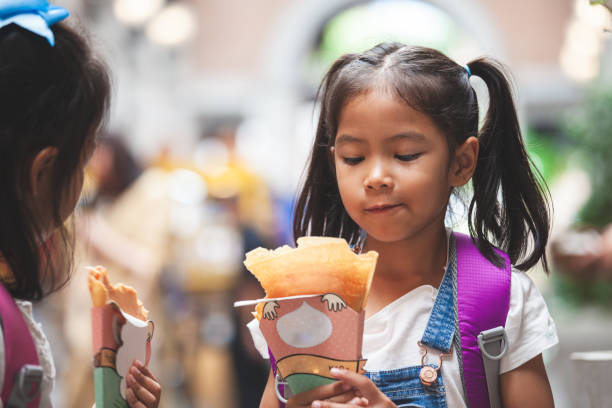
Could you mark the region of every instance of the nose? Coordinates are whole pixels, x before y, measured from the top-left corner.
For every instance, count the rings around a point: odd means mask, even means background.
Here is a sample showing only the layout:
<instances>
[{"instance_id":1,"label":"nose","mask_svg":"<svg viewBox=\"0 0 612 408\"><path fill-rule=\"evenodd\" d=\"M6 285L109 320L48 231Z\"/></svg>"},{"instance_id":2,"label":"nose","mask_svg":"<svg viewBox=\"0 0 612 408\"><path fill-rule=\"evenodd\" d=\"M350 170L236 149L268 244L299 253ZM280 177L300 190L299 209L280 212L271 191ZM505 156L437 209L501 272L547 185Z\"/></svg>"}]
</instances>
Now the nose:
<instances>
[{"instance_id":1,"label":"nose","mask_svg":"<svg viewBox=\"0 0 612 408\"><path fill-rule=\"evenodd\" d=\"M368 190L376 191L377 190L392 189L394 185L392 177L388 173L381 162L376 162L369 171L364 181L364 188Z\"/></svg>"}]
</instances>

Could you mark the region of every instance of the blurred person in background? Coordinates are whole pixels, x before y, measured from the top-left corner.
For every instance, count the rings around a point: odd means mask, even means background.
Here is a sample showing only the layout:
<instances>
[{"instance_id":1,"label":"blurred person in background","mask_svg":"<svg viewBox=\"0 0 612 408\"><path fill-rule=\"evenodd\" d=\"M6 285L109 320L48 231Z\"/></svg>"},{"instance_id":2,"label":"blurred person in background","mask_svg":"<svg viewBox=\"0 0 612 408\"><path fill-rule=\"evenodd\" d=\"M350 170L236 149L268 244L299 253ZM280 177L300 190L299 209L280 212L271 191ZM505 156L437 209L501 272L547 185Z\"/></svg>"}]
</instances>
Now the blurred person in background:
<instances>
[{"instance_id":1,"label":"blurred person in background","mask_svg":"<svg viewBox=\"0 0 612 408\"><path fill-rule=\"evenodd\" d=\"M251 317L232 307L234 300L257 298L264 295L256 281L242 266L245 252L258 246L274 245L276 233L271 193L264 182L241 162L236 153L236 130L242 119L238 117L207 117L201 136L190 157L173 156L167 151L155 161L154 165L168 173L169 216L169 260L162 276L166 319L173 322L173 330L163 334L175 350L176 378L174 388L184 395L180 405L232 407L257 407L267 376L267 365L260 360L244 325Z\"/></svg>"},{"instance_id":2,"label":"blurred person in background","mask_svg":"<svg viewBox=\"0 0 612 408\"><path fill-rule=\"evenodd\" d=\"M124 137L118 134L107 134L99 140L86 171L86 182L75 224L79 238L77 242L77 265L74 276L75 283L63 293L63 327L67 353L62 379L63 393L67 407L84 407L88 396L93 394L93 377L91 367L78 363L91 358L90 314L82 312L91 308L91 302L87 289L87 266L100 264L108 268L111 280L129 282L137 289L145 303L150 308L153 319L159 324L158 302L150 301L157 296L157 278L165 261L162 249L164 245L164 229L159 220L164 218L161 213L165 207L150 197L141 186L143 170L124 142ZM156 366L156 359L152 358L152 365ZM153 340L154 347L160 343Z\"/></svg>"}]
</instances>

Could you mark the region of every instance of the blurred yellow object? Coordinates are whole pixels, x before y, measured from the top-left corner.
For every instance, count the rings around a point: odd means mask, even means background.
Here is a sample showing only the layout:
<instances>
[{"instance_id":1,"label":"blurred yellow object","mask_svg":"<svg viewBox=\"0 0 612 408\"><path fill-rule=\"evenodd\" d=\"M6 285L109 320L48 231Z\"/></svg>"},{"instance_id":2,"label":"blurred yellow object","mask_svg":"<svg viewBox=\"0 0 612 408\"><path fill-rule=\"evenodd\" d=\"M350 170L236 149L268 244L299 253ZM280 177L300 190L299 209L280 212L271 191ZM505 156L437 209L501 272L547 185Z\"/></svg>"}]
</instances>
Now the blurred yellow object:
<instances>
[{"instance_id":1,"label":"blurred yellow object","mask_svg":"<svg viewBox=\"0 0 612 408\"><path fill-rule=\"evenodd\" d=\"M264 181L236 159L232 159L224 164L221 168L208 169L208 171L188 160L174 158L164 153L154 160L153 165L158 168L170 172L180 169L190 170L200 175L205 182L210 197L220 199L228 199L236 196L238 203L238 215L242 223L253 226L262 236L269 236L273 230L273 206L269 191Z\"/></svg>"}]
</instances>

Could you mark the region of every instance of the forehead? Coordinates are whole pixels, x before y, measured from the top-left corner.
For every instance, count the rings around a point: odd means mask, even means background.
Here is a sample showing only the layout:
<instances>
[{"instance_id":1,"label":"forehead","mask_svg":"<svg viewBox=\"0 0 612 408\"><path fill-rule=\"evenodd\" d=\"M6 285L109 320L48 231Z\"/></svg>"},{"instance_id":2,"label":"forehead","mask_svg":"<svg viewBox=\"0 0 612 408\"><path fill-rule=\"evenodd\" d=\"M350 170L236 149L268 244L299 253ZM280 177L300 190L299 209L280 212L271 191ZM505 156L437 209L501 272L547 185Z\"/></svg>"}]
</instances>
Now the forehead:
<instances>
[{"instance_id":1,"label":"forehead","mask_svg":"<svg viewBox=\"0 0 612 408\"><path fill-rule=\"evenodd\" d=\"M375 88L359 94L347 100L341 110L338 122L337 137L348 134L354 138L368 138L373 137L392 138L398 135L405 134L422 135L424 140L444 138L442 134L431 118L427 115L414 109L390 90ZM417 136L403 139L419 141Z\"/></svg>"}]
</instances>

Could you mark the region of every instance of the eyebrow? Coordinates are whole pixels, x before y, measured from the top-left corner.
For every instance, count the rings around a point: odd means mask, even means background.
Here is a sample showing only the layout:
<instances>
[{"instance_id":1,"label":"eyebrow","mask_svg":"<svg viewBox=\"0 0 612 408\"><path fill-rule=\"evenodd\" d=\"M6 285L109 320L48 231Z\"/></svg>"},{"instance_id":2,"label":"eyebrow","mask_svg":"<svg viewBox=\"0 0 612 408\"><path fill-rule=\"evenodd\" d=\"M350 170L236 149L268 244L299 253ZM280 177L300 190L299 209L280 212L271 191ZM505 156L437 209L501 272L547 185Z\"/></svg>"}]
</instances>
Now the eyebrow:
<instances>
[{"instance_id":1,"label":"eyebrow","mask_svg":"<svg viewBox=\"0 0 612 408\"><path fill-rule=\"evenodd\" d=\"M407 131L409 132L404 132L393 136L388 140L394 141L401 140L405 140L405 139L417 141L422 141L426 139L424 135L418 132L414 131Z\"/></svg>"},{"instance_id":2,"label":"eyebrow","mask_svg":"<svg viewBox=\"0 0 612 408\"><path fill-rule=\"evenodd\" d=\"M352 143L365 143L365 140L362 139L351 135L345 134L341 134L343 135L338 136L335 141L335 145L341 144Z\"/></svg>"},{"instance_id":3,"label":"eyebrow","mask_svg":"<svg viewBox=\"0 0 612 408\"><path fill-rule=\"evenodd\" d=\"M408 131L397 134L387 139L387 140L391 142L395 142L401 140L406 140L423 141L426 139L424 135L418 132L412 131ZM353 143L358 143L362 144L367 142L365 140L358 137L346 134L342 134L336 138L335 143L336 145L340 144Z\"/></svg>"}]
</instances>

